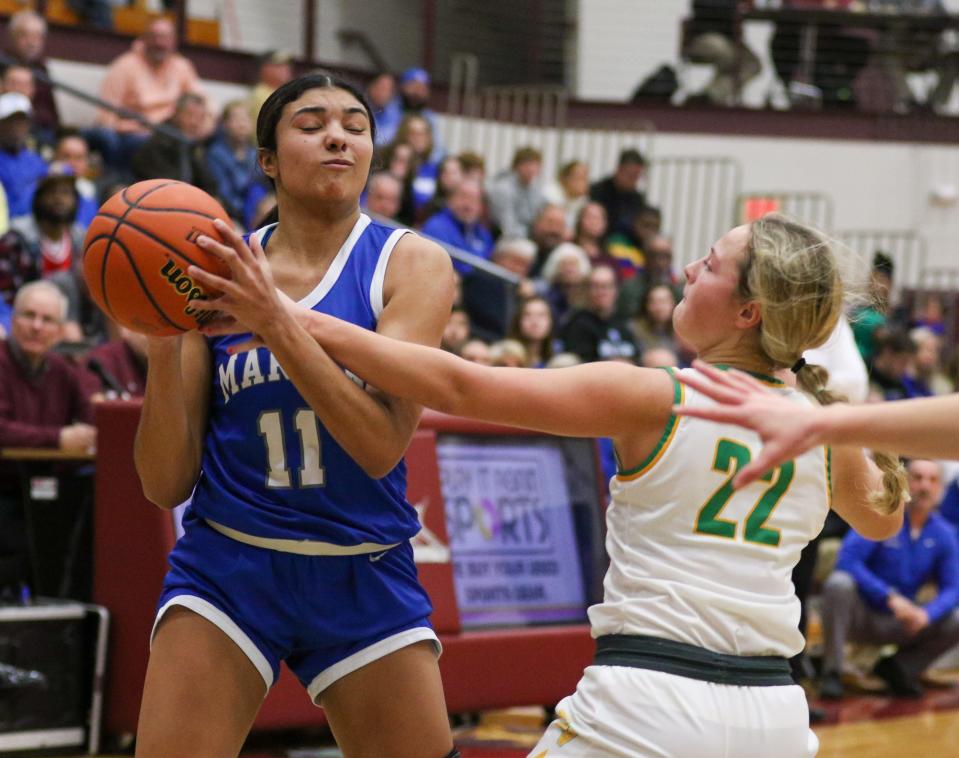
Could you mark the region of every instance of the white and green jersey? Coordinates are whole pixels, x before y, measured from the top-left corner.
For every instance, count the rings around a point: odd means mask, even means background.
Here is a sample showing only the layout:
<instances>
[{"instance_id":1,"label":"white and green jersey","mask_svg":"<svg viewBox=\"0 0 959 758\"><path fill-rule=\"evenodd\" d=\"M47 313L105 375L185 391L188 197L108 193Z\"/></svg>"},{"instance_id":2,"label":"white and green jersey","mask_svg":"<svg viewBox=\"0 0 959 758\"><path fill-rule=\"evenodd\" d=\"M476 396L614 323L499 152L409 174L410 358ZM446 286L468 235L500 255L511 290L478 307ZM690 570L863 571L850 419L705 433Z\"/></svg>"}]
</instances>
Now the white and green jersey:
<instances>
[{"instance_id":1,"label":"white and green jersey","mask_svg":"<svg viewBox=\"0 0 959 758\"><path fill-rule=\"evenodd\" d=\"M804 640L798 629L800 607L790 576L804 546L820 532L830 505L829 452L820 446L786 463L741 490L732 489L731 478L762 446L757 434L739 427L686 417L671 417L656 449L638 468L620 472L610 481L611 501L607 513L609 569L604 581L604 601L589 609L593 635L638 634L672 639L727 654L792 656L803 650ZM676 403L693 406L712 405L712 400L676 382ZM813 404L809 398L775 380L766 380L796 404L797 414Z\"/></svg>"}]
</instances>

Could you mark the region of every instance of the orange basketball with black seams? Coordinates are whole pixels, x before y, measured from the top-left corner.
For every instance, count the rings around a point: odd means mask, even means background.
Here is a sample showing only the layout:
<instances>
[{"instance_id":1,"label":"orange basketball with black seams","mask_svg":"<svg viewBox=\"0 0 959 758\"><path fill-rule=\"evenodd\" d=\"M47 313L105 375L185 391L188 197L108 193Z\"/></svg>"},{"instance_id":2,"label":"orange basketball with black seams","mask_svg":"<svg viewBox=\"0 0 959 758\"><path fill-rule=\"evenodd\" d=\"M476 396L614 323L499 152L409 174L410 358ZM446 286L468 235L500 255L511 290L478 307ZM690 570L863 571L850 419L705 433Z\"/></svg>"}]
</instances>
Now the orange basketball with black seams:
<instances>
[{"instance_id":1,"label":"orange basketball with black seams","mask_svg":"<svg viewBox=\"0 0 959 758\"><path fill-rule=\"evenodd\" d=\"M230 276L228 267L216 256L203 250L195 242L201 234L221 239L212 223L217 217L230 224L228 214L217 201L201 189L180 181L156 179L136 183L118 192L102 205L89 227L84 244L83 265L84 275L91 297L111 318L134 331L155 336L180 334L201 326L214 315L207 305L208 298L216 296L188 277L187 268L191 264L226 278Z\"/></svg>"}]
</instances>

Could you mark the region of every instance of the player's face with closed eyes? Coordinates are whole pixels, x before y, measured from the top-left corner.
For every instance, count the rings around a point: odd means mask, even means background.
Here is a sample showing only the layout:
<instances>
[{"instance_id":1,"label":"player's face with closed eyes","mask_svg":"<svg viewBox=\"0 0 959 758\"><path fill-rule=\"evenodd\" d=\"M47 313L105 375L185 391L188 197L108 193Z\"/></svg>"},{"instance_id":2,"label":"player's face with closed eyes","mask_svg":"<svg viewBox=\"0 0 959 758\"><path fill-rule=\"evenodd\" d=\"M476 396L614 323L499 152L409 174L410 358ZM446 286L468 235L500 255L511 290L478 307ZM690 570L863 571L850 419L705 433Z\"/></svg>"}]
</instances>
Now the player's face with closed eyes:
<instances>
[{"instance_id":1,"label":"player's face with closed eyes","mask_svg":"<svg viewBox=\"0 0 959 758\"><path fill-rule=\"evenodd\" d=\"M369 118L363 105L349 91L333 88L309 89L296 100L286 105L277 127L277 150L275 155L265 161L264 168L276 181L278 190L297 197L336 200L358 199L367 180L373 149Z\"/></svg>"}]
</instances>

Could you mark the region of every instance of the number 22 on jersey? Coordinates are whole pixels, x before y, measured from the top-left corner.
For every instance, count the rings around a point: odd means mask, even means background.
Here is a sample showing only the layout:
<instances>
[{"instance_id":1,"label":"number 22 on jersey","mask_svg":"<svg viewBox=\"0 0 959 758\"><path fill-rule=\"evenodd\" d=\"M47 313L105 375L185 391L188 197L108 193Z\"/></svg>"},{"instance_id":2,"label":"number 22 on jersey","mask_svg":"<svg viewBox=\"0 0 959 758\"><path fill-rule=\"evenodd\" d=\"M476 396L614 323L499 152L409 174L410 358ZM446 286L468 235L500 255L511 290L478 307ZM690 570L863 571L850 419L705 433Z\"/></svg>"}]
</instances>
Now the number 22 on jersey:
<instances>
[{"instance_id":1,"label":"number 22 on jersey","mask_svg":"<svg viewBox=\"0 0 959 758\"><path fill-rule=\"evenodd\" d=\"M720 439L717 444L715 457L712 466L713 470L728 475L725 481L702 506L697 517L695 528L696 533L732 539L736 539L737 522L719 517L735 492L732 483L735 473L751 461L751 450L743 444L729 439ZM744 541L778 548L782 536L779 530L765 525L774 510L786 493L794 477L795 463L790 460L764 474L759 480L768 484L746 518L743 536Z\"/></svg>"},{"instance_id":2,"label":"number 22 on jersey","mask_svg":"<svg viewBox=\"0 0 959 758\"><path fill-rule=\"evenodd\" d=\"M281 410L263 411L257 421L258 431L266 446L268 470L267 475L267 488L289 488L293 486L300 488L325 486L325 470L322 465L321 450L317 417L310 408L300 408L294 412L293 419L300 445L301 455L301 466L298 471L295 486L287 462L286 445L284 438Z\"/></svg>"}]
</instances>

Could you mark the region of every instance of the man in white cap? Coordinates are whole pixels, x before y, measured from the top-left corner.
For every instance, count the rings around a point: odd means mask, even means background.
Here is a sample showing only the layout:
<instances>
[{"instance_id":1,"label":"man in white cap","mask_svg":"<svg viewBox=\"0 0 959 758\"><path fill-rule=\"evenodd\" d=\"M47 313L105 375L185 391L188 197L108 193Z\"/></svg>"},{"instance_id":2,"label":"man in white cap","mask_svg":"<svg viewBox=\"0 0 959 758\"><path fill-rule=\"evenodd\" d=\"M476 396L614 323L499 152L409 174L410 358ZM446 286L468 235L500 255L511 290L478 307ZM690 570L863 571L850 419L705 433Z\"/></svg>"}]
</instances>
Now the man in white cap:
<instances>
[{"instance_id":1,"label":"man in white cap","mask_svg":"<svg viewBox=\"0 0 959 758\"><path fill-rule=\"evenodd\" d=\"M27 140L30 133L32 109L30 99L18 92L6 92L0 96L0 181L6 194L10 219L31 214L32 197L39 179L46 175L48 168L43 159L35 152L27 147Z\"/></svg>"}]
</instances>

